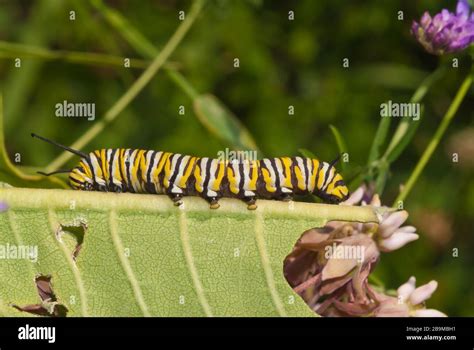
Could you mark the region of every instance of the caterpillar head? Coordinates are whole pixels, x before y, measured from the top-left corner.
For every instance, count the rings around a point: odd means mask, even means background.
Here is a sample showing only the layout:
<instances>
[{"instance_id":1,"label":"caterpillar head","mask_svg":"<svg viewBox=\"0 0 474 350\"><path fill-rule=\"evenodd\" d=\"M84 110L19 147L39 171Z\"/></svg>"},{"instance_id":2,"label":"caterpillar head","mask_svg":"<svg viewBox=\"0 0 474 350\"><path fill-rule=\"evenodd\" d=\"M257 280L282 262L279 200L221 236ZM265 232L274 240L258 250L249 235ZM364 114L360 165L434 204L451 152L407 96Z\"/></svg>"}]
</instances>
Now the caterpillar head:
<instances>
[{"instance_id":1,"label":"caterpillar head","mask_svg":"<svg viewBox=\"0 0 474 350\"><path fill-rule=\"evenodd\" d=\"M70 184L73 189L78 190L82 190L89 191L93 189L94 182L92 178L88 174L87 167L84 167L82 161L79 165L73 168L69 175Z\"/></svg>"},{"instance_id":2,"label":"caterpillar head","mask_svg":"<svg viewBox=\"0 0 474 350\"><path fill-rule=\"evenodd\" d=\"M323 173L325 177L321 187L316 189L314 193L316 195L325 201L325 202L337 204L346 200L349 196L349 190L344 181L340 173L339 174L333 164L325 163L323 167L325 170Z\"/></svg>"}]
</instances>

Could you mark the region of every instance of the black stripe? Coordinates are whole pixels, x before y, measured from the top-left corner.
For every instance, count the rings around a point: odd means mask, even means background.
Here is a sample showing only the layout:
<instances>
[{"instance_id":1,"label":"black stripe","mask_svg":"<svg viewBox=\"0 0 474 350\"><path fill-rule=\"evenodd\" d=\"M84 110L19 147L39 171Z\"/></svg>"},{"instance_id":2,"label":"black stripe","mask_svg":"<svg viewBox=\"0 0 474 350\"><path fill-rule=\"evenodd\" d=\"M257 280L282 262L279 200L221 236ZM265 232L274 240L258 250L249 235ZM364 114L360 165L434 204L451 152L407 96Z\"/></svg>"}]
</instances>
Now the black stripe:
<instances>
[{"instance_id":1,"label":"black stripe","mask_svg":"<svg viewBox=\"0 0 474 350\"><path fill-rule=\"evenodd\" d=\"M261 185L260 189L257 189L260 191L259 195L264 196L269 194L271 192L267 191L267 187L263 174L263 170L266 169L270 174L270 178L271 176L271 174L266 164L265 163L266 158L260 160L259 172L259 176L258 183L262 184Z\"/></svg>"},{"instance_id":2,"label":"black stripe","mask_svg":"<svg viewBox=\"0 0 474 350\"><path fill-rule=\"evenodd\" d=\"M335 184L334 186L335 188L339 186L345 186L344 180L338 180Z\"/></svg>"},{"instance_id":3,"label":"black stripe","mask_svg":"<svg viewBox=\"0 0 474 350\"><path fill-rule=\"evenodd\" d=\"M151 152L150 162L149 162L147 171L146 176L145 190L149 193L156 193L156 189L154 183L152 183L151 179L151 175L153 168L154 160L158 151L149 151L146 153Z\"/></svg>"},{"instance_id":4,"label":"black stripe","mask_svg":"<svg viewBox=\"0 0 474 350\"><path fill-rule=\"evenodd\" d=\"M307 186L309 174L309 170L307 166L307 158L302 158L303 165L305 173L305 182L304 180L305 191L308 191L308 186Z\"/></svg>"},{"instance_id":5,"label":"black stripe","mask_svg":"<svg viewBox=\"0 0 474 350\"><path fill-rule=\"evenodd\" d=\"M83 159L86 161L92 175L93 187L95 187L96 188L98 184L96 181L96 177L94 169L91 161L90 156L86 158Z\"/></svg>"},{"instance_id":6,"label":"black stripe","mask_svg":"<svg viewBox=\"0 0 474 350\"><path fill-rule=\"evenodd\" d=\"M108 150L106 150L106 157L108 161L109 169L109 187L114 190L115 190L114 180L113 167L113 162L114 156L117 150L118 149L112 149L112 151L110 157L107 156L108 152Z\"/></svg>"},{"instance_id":7,"label":"black stripe","mask_svg":"<svg viewBox=\"0 0 474 350\"><path fill-rule=\"evenodd\" d=\"M297 162L296 157L292 157L291 160L290 169L292 188L293 186L293 192L297 192L299 190L297 184L297 179L295 171L295 167L297 166Z\"/></svg>"},{"instance_id":8,"label":"black stripe","mask_svg":"<svg viewBox=\"0 0 474 350\"><path fill-rule=\"evenodd\" d=\"M125 160L125 155L126 149L119 149L119 169L122 181L122 191L125 192L128 190L128 186L127 179L122 169L122 162L126 161ZM122 150L124 151L122 156ZM124 163L123 165L125 165Z\"/></svg>"},{"instance_id":9,"label":"black stripe","mask_svg":"<svg viewBox=\"0 0 474 350\"><path fill-rule=\"evenodd\" d=\"M323 162L318 160L318 162L319 162L316 176L315 181L315 189L321 190L318 186L319 177L320 171L321 170L323 166Z\"/></svg>"},{"instance_id":10,"label":"black stripe","mask_svg":"<svg viewBox=\"0 0 474 350\"><path fill-rule=\"evenodd\" d=\"M127 149L124 154L125 160L123 161L125 161L124 165L125 165L127 175L128 187L130 192L134 193L135 191L132 184L131 173L131 169L132 165L130 162L131 157L134 150L130 149Z\"/></svg>"},{"instance_id":11,"label":"black stripe","mask_svg":"<svg viewBox=\"0 0 474 350\"><path fill-rule=\"evenodd\" d=\"M328 178L330 173L331 167L330 165L326 171L325 176L323 183L323 188L325 184L327 184ZM325 186L327 187L327 185Z\"/></svg>"},{"instance_id":12,"label":"black stripe","mask_svg":"<svg viewBox=\"0 0 474 350\"><path fill-rule=\"evenodd\" d=\"M205 178L203 184L203 192L204 196L207 196L208 189L208 185L210 180L210 170L212 162L213 159L209 158L208 159L205 171ZM201 170L202 172L202 167ZM202 177L202 174L201 175Z\"/></svg>"},{"instance_id":13,"label":"black stripe","mask_svg":"<svg viewBox=\"0 0 474 350\"><path fill-rule=\"evenodd\" d=\"M328 177L328 183L327 181L326 187L326 189L333 180L337 174L337 172L335 168L334 171L333 176L329 179ZM328 171L329 174L331 169L331 167Z\"/></svg>"},{"instance_id":14,"label":"black stripe","mask_svg":"<svg viewBox=\"0 0 474 350\"><path fill-rule=\"evenodd\" d=\"M140 163L141 157L143 157L144 156L146 152L143 153L140 158L140 153L143 150L137 149L137 153L134 161L134 165L135 163L137 168L136 178L137 182L141 188L142 182L142 171Z\"/></svg>"},{"instance_id":15,"label":"black stripe","mask_svg":"<svg viewBox=\"0 0 474 350\"><path fill-rule=\"evenodd\" d=\"M173 169L171 169L171 176L169 180L169 184L170 184L169 188L171 189L174 184L174 182L179 172L179 169L184 156L186 155L179 155L175 163L175 165ZM176 153L175 155L172 156L176 156ZM171 165L172 167L172 162Z\"/></svg>"},{"instance_id":16,"label":"black stripe","mask_svg":"<svg viewBox=\"0 0 474 350\"><path fill-rule=\"evenodd\" d=\"M97 159L98 164L102 174L102 178L105 182L105 176L103 168L103 162L100 154L100 150L95 150L94 153Z\"/></svg>"},{"instance_id":17,"label":"black stripe","mask_svg":"<svg viewBox=\"0 0 474 350\"><path fill-rule=\"evenodd\" d=\"M227 181L227 191L230 197L231 196L233 195L233 193L231 190L230 177L228 173L229 169L232 173L232 177L235 178L235 173L231 162L227 162L226 164L225 162L225 173L223 181Z\"/></svg>"},{"instance_id":18,"label":"black stripe","mask_svg":"<svg viewBox=\"0 0 474 350\"><path fill-rule=\"evenodd\" d=\"M193 156L190 156L190 157L187 162L183 170L182 177L186 173L188 169L191 165ZM194 167L196 163L193 164L193 169L191 169L191 173L189 177L187 179L184 185L184 189L186 189L187 191L189 182L190 181L194 172Z\"/></svg>"},{"instance_id":19,"label":"black stripe","mask_svg":"<svg viewBox=\"0 0 474 350\"><path fill-rule=\"evenodd\" d=\"M238 169L240 177L238 188L239 188L239 194L245 195L244 189L245 175L244 166L242 162L240 161L239 160Z\"/></svg>"},{"instance_id":20,"label":"black stripe","mask_svg":"<svg viewBox=\"0 0 474 350\"><path fill-rule=\"evenodd\" d=\"M272 167L275 175L274 184L277 193L282 191L279 185L280 183L280 179L277 165L276 164L275 158L270 158L267 160L269 160Z\"/></svg>"},{"instance_id":21,"label":"black stripe","mask_svg":"<svg viewBox=\"0 0 474 350\"><path fill-rule=\"evenodd\" d=\"M82 186L84 183L85 182L82 182L78 181L70 176L69 177L70 182L73 182L78 185Z\"/></svg>"}]
</instances>

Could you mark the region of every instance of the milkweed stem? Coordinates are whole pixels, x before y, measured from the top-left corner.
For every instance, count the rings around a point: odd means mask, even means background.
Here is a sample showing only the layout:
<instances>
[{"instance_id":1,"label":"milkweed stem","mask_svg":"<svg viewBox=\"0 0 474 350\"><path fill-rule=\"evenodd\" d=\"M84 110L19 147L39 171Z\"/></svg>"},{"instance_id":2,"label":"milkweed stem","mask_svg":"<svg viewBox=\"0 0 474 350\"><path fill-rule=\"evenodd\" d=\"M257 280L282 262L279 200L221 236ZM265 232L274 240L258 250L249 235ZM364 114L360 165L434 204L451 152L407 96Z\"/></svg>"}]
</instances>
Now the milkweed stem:
<instances>
[{"instance_id":1,"label":"milkweed stem","mask_svg":"<svg viewBox=\"0 0 474 350\"><path fill-rule=\"evenodd\" d=\"M445 114L442 121L421 157L402 190L396 199L393 205L395 207L407 197L435 150L462 102L472 83L473 79L472 74L469 74L465 79L457 92L455 97Z\"/></svg>"}]
</instances>

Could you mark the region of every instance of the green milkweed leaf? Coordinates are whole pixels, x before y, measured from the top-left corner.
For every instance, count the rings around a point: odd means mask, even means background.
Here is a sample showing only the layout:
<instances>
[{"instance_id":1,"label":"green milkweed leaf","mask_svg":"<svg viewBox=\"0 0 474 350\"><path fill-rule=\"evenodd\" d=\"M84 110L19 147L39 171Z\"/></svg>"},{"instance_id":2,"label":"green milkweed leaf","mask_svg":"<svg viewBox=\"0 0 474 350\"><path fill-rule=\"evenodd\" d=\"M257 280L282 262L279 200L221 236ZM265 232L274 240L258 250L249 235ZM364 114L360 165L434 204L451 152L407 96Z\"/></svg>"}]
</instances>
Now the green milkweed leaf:
<instances>
[{"instance_id":1,"label":"green milkweed leaf","mask_svg":"<svg viewBox=\"0 0 474 350\"><path fill-rule=\"evenodd\" d=\"M182 207L175 207L167 196L138 194L87 192L53 189L0 188L0 204L8 209L0 213L0 312L4 316L18 316L36 314L62 315L67 310L66 316L311 316L315 315L290 287L283 276L283 262L297 240L306 229L323 226L328 220L375 222L377 218L373 208L294 202L283 202L259 200L257 210L251 212L242 201L222 198L220 208L212 211L203 199L187 196ZM21 259L4 256L6 244L10 247L37 247L37 259ZM42 287L38 285L38 280L45 280L49 283ZM47 296L54 295L54 301Z\"/></svg>"},{"instance_id":2,"label":"green milkweed leaf","mask_svg":"<svg viewBox=\"0 0 474 350\"><path fill-rule=\"evenodd\" d=\"M336 141L340 154L347 153L347 147L345 142L341 134L337 128L335 126L331 125L330 124L330 129ZM343 160L341 163L341 166L344 171L346 168L346 164Z\"/></svg>"},{"instance_id":3,"label":"green milkweed leaf","mask_svg":"<svg viewBox=\"0 0 474 350\"><path fill-rule=\"evenodd\" d=\"M389 145L385 153L384 157L389 163L393 163L400 155L407 146L412 139L421 121L421 120L415 120L408 118L407 120L403 120L395 132ZM420 113L420 119L423 116L424 108L422 105Z\"/></svg>"},{"instance_id":4,"label":"green milkweed leaf","mask_svg":"<svg viewBox=\"0 0 474 350\"><path fill-rule=\"evenodd\" d=\"M369 155L368 163L369 167L375 160L379 159L381 147L385 144L391 121L391 117L381 117L371 148Z\"/></svg>"}]
</instances>

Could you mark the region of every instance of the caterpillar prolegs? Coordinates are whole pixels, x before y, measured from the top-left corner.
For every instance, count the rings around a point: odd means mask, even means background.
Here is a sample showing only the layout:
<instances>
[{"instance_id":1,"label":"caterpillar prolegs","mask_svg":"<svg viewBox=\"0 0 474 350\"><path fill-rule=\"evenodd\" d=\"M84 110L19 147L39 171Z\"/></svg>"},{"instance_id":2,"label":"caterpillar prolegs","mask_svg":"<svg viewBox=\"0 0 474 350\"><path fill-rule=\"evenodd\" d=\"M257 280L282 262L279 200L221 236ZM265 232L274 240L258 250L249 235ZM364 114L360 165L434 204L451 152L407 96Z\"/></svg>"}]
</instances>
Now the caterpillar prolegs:
<instances>
[{"instance_id":1,"label":"caterpillar prolegs","mask_svg":"<svg viewBox=\"0 0 474 350\"><path fill-rule=\"evenodd\" d=\"M159 151L121 148L96 150L87 154L59 144L53 141L32 133L32 136L60 147L81 157L79 164L70 170L62 170L43 175L65 172L69 173L70 186L75 190L167 194L178 206L184 196L201 196L209 202L212 209L219 208L219 198L237 198L246 202L249 209L256 209L256 199L291 200L294 195L302 195L311 193L330 203L338 203L348 198L349 191L333 164L309 158L299 157L286 157L268 158L252 161L226 161L204 157L199 157Z\"/></svg>"}]
</instances>

